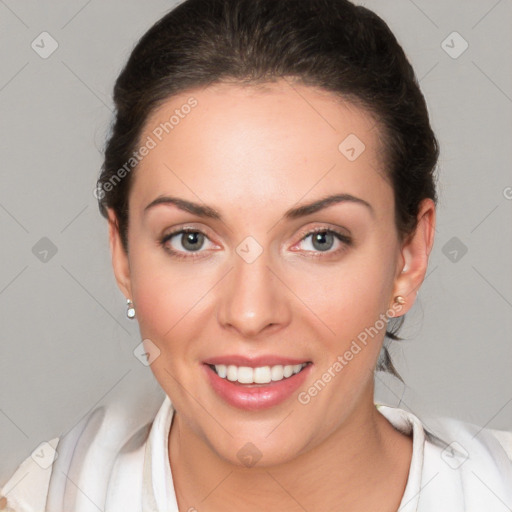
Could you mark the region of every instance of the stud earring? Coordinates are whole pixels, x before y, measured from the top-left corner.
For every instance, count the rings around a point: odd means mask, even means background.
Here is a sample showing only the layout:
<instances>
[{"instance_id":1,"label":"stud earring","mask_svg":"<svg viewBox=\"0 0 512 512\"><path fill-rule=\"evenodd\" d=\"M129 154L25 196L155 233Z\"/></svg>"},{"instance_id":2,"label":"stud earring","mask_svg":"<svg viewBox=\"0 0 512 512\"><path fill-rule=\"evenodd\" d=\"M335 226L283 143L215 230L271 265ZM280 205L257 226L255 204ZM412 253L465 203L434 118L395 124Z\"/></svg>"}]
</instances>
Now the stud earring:
<instances>
[{"instance_id":1,"label":"stud earring","mask_svg":"<svg viewBox=\"0 0 512 512\"><path fill-rule=\"evenodd\" d=\"M133 303L130 299L127 299L127 309L126 314L129 319L133 319L135 316L135 309Z\"/></svg>"},{"instance_id":2,"label":"stud earring","mask_svg":"<svg viewBox=\"0 0 512 512\"><path fill-rule=\"evenodd\" d=\"M399 295L394 297L394 302L401 305L405 304L406 301L404 297Z\"/></svg>"}]
</instances>

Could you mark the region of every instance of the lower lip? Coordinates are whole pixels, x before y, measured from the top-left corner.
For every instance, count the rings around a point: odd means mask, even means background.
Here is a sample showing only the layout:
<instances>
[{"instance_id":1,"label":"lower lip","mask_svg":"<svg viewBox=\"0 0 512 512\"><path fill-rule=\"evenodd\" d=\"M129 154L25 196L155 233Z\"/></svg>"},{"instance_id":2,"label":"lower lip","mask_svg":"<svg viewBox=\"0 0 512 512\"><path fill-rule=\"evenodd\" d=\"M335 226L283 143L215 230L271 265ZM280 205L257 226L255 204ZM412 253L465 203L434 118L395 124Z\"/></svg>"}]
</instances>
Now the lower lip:
<instances>
[{"instance_id":1,"label":"lower lip","mask_svg":"<svg viewBox=\"0 0 512 512\"><path fill-rule=\"evenodd\" d=\"M290 397L304 382L307 376L311 370L312 364L308 364L304 369L290 377L284 379L280 381L274 381L267 384L242 384L219 377L206 363L203 366L212 387L217 394L229 404L240 409L251 410L257 410L269 408L278 405Z\"/></svg>"}]
</instances>

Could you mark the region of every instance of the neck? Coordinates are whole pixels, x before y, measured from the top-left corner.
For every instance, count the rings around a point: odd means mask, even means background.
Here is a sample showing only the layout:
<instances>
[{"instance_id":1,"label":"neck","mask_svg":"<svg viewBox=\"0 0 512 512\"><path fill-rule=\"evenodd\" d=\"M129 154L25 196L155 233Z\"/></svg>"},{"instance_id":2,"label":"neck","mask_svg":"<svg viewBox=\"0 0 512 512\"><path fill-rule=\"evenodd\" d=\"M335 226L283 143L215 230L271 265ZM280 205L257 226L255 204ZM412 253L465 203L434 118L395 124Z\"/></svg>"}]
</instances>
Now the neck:
<instances>
[{"instance_id":1,"label":"neck","mask_svg":"<svg viewBox=\"0 0 512 512\"><path fill-rule=\"evenodd\" d=\"M220 510L227 512L243 510L248 512L271 511L309 511L342 510L346 512L366 510L397 511L406 485L412 453L412 439L396 430L374 407L372 390L371 399L361 403L342 426L313 448L290 460L278 465L248 468L234 465L219 456L181 420L180 415L175 413L169 437L169 451L174 484L180 510L207 512Z\"/></svg>"}]
</instances>

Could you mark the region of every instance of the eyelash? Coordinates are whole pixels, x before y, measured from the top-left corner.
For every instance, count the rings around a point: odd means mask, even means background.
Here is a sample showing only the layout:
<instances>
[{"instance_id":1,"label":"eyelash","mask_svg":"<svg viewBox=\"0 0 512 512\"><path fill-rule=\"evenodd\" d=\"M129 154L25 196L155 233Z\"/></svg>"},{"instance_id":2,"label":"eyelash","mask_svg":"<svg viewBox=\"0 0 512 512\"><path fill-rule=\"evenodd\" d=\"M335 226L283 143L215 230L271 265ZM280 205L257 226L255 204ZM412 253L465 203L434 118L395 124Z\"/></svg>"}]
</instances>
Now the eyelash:
<instances>
[{"instance_id":1,"label":"eyelash","mask_svg":"<svg viewBox=\"0 0 512 512\"><path fill-rule=\"evenodd\" d=\"M298 243L303 241L310 236L319 233L333 234L344 246L334 251L305 251L308 252L315 252L315 254L307 257L325 257L322 255L335 255L343 252L352 245L352 239L348 236L331 228L322 227L309 231L300 239ZM165 235L159 242L163 249L176 259L195 259L202 256L199 255L201 251L197 251L197 255L185 255L180 251L176 251L170 248L165 244L176 235L188 233L198 233L203 235L208 239L207 235L200 230L195 228L182 228Z\"/></svg>"}]
</instances>

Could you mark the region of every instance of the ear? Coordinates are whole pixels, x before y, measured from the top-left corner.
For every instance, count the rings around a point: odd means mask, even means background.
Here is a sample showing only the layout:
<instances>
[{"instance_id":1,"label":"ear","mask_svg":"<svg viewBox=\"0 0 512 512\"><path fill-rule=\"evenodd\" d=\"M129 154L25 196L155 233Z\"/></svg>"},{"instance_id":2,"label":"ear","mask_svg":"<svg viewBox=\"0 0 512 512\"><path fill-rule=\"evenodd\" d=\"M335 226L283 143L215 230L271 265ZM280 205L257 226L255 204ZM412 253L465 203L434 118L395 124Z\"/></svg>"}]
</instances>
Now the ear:
<instances>
[{"instance_id":1,"label":"ear","mask_svg":"<svg viewBox=\"0 0 512 512\"><path fill-rule=\"evenodd\" d=\"M116 214L111 208L108 208L109 239L113 269L116 280L119 288L128 300L132 298L130 273L130 269L128 256L122 244L119 230L119 226Z\"/></svg>"},{"instance_id":2,"label":"ear","mask_svg":"<svg viewBox=\"0 0 512 512\"><path fill-rule=\"evenodd\" d=\"M398 295L403 297L405 301L400 311L401 315L405 314L411 308L415 301L417 293L425 277L428 265L429 256L433 246L435 234L436 213L435 204L432 199L428 198L421 201L418 213L418 220L416 229L413 234L406 238L402 245L399 255L393 295L391 298L391 305L394 301L394 297Z\"/></svg>"}]
</instances>

